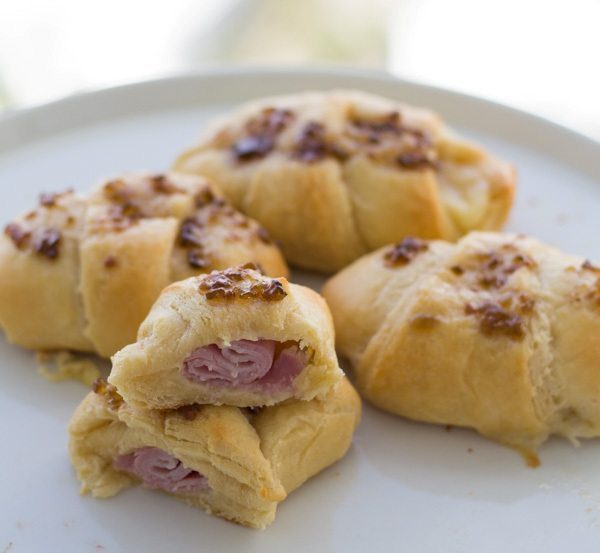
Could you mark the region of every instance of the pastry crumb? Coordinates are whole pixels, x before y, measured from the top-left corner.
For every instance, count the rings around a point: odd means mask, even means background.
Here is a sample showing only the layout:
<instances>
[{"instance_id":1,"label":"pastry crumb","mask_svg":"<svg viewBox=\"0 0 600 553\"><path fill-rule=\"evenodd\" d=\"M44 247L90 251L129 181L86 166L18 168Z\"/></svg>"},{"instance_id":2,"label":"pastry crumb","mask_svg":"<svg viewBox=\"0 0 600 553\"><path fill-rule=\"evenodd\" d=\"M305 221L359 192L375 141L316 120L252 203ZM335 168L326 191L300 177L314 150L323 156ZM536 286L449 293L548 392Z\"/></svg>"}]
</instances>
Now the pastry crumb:
<instances>
[{"instance_id":1,"label":"pastry crumb","mask_svg":"<svg viewBox=\"0 0 600 553\"><path fill-rule=\"evenodd\" d=\"M523 450L521 454L525 462L527 467L532 468L538 468L541 464L540 460L537 454L531 451Z\"/></svg>"},{"instance_id":2,"label":"pastry crumb","mask_svg":"<svg viewBox=\"0 0 600 553\"><path fill-rule=\"evenodd\" d=\"M108 384L104 378L98 377L92 384L92 388L93 392L103 397L110 408L117 410L123 403L123 398L118 392L115 386Z\"/></svg>"},{"instance_id":3,"label":"pastry crumb","mask_svg":"<svg viewBox=\"0 0 600 553\"><path fill-rule=\"evenodd\" d=\"M68 351L60 351L56 352L36 352L37 370L38 374L47 380L54 383L70 380L78 381L89 387L101 376L100 368L90 359L80 357Z\"/></svg>"}]
</instances>

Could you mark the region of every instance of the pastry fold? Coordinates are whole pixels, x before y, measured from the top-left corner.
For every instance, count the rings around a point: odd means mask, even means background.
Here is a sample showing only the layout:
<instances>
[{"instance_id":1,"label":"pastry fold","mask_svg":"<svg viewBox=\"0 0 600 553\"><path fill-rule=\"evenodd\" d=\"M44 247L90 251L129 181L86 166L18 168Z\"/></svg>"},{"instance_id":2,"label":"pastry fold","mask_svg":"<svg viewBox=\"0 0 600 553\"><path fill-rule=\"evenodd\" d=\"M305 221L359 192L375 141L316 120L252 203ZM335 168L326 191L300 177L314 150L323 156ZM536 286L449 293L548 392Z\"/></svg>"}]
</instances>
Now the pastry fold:
<instances>
[{"instance_id":1,"label":"pastry fold","mask_svg":"<svg viewBox=\"0 0 600 553\"><path fill-rule=\"evenodd\" d=\"M258 263L266 274L279 276L288 274L285 262L263 228L228 205L205 179L183 175L128 174L102 183L87 198L69 191L59 194L43 194L37 208L6 227L0 239L0 323L10 341L29 348L41 350L66 349L95 352L107 357L135 339L137 329L162 289L171 282L214 269L247 262Z\"/></svg>"},{"instance_id":2,"label":"pastry fold","mask_svg":"<svg viewBox=\"0 0 600 553\"><path fill-rule=\"evenodd\" d=\"M494 233L471 233L454 245L446 242L409 239L365 256L328 281L323 292L334 316L338 349L352 363L360 393L378 407L419 421L472 427L488 437L530 453L553 433L572 439L600 436L600 304L600 269L579 257L568 255L526 236Z\"/></svg>"},{"instance_id":3,"label":"pastry fold","mask_svg":"<svg viewBox=\"0 0 600 553\"><path fill-rule=\"evenodd\" d=\"M338 365L334 344L334 331L330 312L323 298L309 288L290 283L284 278L266 277L250 266L242 266L194 277L172 284L163 291L139 329L137 341L125 347L112 357L113 367L109 380L133 407L147 409L169 409L193 403L227 404L242 407L270 405L292 398L307 400L323 396L344 375Z\"/></svg>"},{"instance_id":4,"label":"pastry fold","mask_svg":"<svg viewBox=\"0 0 600 553\"><path fill-rule=\"evenodd\" d=\"M215 123L199 144L184 152L172 165L176 171L209 176L236 207L259 221L276 238L282 242L286 257L293 265L325 272L337 271L363 254L409 235L453 240L473 229L496 230L502 226L511 208L515 185L515 173L511 166L457 135L433 112L361 92L338 90L326 92L313 92L263 99L245 105Z\"/></svg>"},{"instance_id":5,"label":"pastry fold","mask_svg":"<svg viewBox=\"0 0 600 553\"><path fill-rule=\"evenodd\" d=\"M139 411L127 405L112 386L101 383L96 384L96 393L90 392L75 411L69 427L71 459L82 485L81 493L89 492L96 497L109 497L134 484L165 491L190 504L211 513L250 527L263 528L273 521L277 504L306 480L342 457L349 448L354 430L360 418L360 399L348 381L342 378L322 399L307 401L294 400L258 410L241 409L229 406L190 406L170 411Z\"/></svg>"}]
</instances>

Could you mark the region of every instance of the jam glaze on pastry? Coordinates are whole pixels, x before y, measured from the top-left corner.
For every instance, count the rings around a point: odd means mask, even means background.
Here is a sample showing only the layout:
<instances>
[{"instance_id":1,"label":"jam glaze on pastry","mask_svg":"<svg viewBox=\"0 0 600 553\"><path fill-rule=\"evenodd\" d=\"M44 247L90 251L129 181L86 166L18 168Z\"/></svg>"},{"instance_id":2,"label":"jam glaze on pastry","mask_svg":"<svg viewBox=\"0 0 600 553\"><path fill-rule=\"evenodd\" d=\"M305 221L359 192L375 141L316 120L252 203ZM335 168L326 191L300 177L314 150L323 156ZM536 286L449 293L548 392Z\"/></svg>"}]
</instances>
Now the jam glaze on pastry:
<instances>
[{"instance_id":1,"label":"jam glaze on pastry","mask_svg":"<svg viewBox=\"0 0 600 553\"><path fill-rule=\"evenodd\" d=\"M561 252L526 236L491 233L471 233L454 245L446 242L409 239L365 256L328 281L323 290L335 320L338 350L352 362L359 391L378 407L419 421L473 427L486 436L531 454L552 434L573 440L600 436L600 297L600 270L588 261Z\"/></svg>"},{"instance_id":2,"label":"jam glaze on pastry","mask_svg":"<svg viewBox=\"0 0 600 553\"><path fill-rule=\"evenodd\" d=\"M363 254L409 235L454 240L472 229L499 229L509 213L514 194L515 179L512 167L488 154L485 150L458 137L434 113L368 94L351 91L307 93L265 99L245 105L226 118L216 122L201 143L181 155L174 164L175 171L209 176L235 206L256 219L282 244L287 260L301 267L327 272L338 270Z\"/></svg>"},{"instance_id":3,"label":"jam glaze on pastry","mask_svg":"<svg viewBox=\"0 0 600 553\"><path fill-rule=\"evenodd\" d=\"M137 329L161 290L171 282L214 269L251 261L259 264L265 273L279 276L287 274L287 268L279 251L271 242L266 231L255 222L235 210L220 197L206 180L184 175L131 174L102 183L86 198L69 191L59 194L42 194L38 208L6 226L4 234L0 238L0 323L10 341L29 348L42 350L65 349L96 352L107 357L135 339Z\"/></svg>"},{"instance_id":4,"label":"jam glaze on pastry","mask_svg":"<svg viewBox=\"0 0 600 553\"><path fill-rule=\"evenodd\" d=\"M283 278L274 279L263 275L249 264L191 278L172 284L163 291L139 329L137 342L127 346L113 356L113 368L109 378L130 405L137 408L158 409L174 408L193 403L227 404L242 407L270 405L292 398L308 400L323 396L342 376L334 349L334 332L330 313L325 301L315 292L305 287L289 283Z\"/></svg>"},{"instance_id":5,"label":"jam glaze on pastry","mask_svg":"<svg viewBox=\"0 0 600 553\"><path fill-rule=\"evenodd\" d=\"M250 527L263 528L273 521L277 504L309 478L344 456L350 445L353 433L360 417L360 399L348 381L342 378L322 399L307 401L292 400L276 406L251 410L227 406L191 405L169 411L146 411L133 409L125 403L114 387L99 381L77 409L70 423L70 456L81 483L81 493L89 492L96 497L110 497L136 482L147 488L165 491L185 502L214 514Z\"/></svg>"}]
</instances>

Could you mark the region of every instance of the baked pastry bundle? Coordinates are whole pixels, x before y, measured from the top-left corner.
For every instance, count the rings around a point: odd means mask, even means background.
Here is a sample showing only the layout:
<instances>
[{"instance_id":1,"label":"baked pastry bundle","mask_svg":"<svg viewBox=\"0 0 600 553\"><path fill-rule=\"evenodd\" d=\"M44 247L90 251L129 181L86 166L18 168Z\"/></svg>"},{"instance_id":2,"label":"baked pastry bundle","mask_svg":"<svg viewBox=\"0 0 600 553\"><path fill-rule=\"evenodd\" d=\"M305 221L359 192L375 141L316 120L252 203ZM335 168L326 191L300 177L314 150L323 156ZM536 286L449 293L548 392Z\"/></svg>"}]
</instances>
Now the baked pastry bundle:
<instances>
[{"instance_id":1,"label":"baked pastry bundle","mask_svg":"<svg viewBox=\"0 0 600 553\"><path fill-rule=\"evenodd\" d=\"M514 197L515 177L511 166L455 134L435 113L369 94L353 91L331 91L307 93L264 99L244 105L227 117L215 123L201 142L181 155L172 166L177 171L208 176L238 209L259 221L273 237L281 241L284 253L289 262L300 267L326 272L338 270L363 254L409 235L454 240L472 229L495 230L500 228L508 215Z\"/></svg>"},{"instance_id":2,"label":"baked pastry bundle","mask_svg":"<svg viewBox=\"0 0 600 553\"><path fill-rule=\"evenodd\" d=\"M248 262L257 263L267 275L286 276L287 267L279 251L263 228L231 207L204 178L182 175L129 174L100 184L87 198L71 192L42 195L37 208L6 227L0 239L0 324L11 342L37 350L65 349L95 352L106 358L135 339L137 329L162 289L171 282L211 270Z\"/></svg>"},{"instance_id":3,"label":"baked pastry bundle","mask_svg":"<svg viewBox=\"0 0 600 553\"><path fill-rule=\"evenodd\" d=\"M109 380L131 406L146 409L170 409L193 403L225 404L246 407L270 405L292 398L307 400L324 395L343 375L336 359L333 324L327 304L319 294L306 287L290 283L284 278L270 279L249 265L217 271L171 284L162 292L139 329L137 341L125 347L112 357L113 367Z\"/></svg>"},{"instance_id":4,"label":"baked pastry bundle","mask_svg":"<svg viewBox=\"0 0 600 553\"><path fill-rule=\"evenodd\" d=\"M293 400L277 405L253 410L227 406L195 405L168 411L144 411L130 408L110 385L99 383L77 408L70 425L70 455L78 476L82 483L81 491L102 498L113 496L126 487L141 483L144 487L165 491L186 502L214 514L250 527L263 528L273 521L277 504L308 479L343 456L349 448L360 413L360 398L344 377L322 398L309 401Z\"/></svg>"},{"instance_id":5,"label":"baked pastry bundle","mask_svg":"<svg viewBox=\"0 0 600 553\"><path fill-rule=\"evenodd\" d=\"M193 277L170 285L162 292L139 329L137 341L113 355L113 368L108 383L100 381L77 409L70 424L70 453L84 492L90 491L96 497L107 497L136 482L150 488L163 490L207 511L245 525L262 528L273 520L277 503L307 479L345 455L360 416L360 399L337 365L331 316L324 300L312 290L261 274L254 267L240 266Z\"/></svg>"},{"instance_id":6,"label":"baked pastry bundle","mask_svg":"<svg viewBox=\"0 0 600 553\"><path fill-rule=\"evenodd\" d=\"M363 257L328 281L323 292L334 316L338 350L350 360L355 372L357 387L366 398L380 408L415 420L472 427L486 436L530 454L550 435L561 435L573 441L600 435L600 269L584 259L566 254L521 234L471 233L456 243L407 239Z\"/></svg>"}]
</instances>

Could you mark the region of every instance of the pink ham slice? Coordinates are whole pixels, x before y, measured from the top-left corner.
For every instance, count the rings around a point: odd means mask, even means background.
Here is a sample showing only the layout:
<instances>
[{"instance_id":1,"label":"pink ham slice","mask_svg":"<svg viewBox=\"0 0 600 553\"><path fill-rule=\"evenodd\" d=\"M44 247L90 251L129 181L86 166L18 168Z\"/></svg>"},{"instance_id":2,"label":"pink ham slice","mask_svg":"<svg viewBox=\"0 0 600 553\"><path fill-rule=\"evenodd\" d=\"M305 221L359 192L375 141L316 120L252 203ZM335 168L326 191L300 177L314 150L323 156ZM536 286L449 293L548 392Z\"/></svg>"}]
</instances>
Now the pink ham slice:
<instances>
[{"instance_id":1,"label":"pink ham slice","mask_svg":"<svg viewBox=\"0 0 600 553\"><path fill-rule=\"evenodd\" d=\"M117 457L113 462L113 467L118 470L127 472L139 478L144 486L151 489L158 489L173 493L197 493L209 490L208 479L196 471L185 467L180 460L161 449L154 447L141 447L130 453Z\"/></svg>"},{"instance_id":2,"label":"pink ham slice","mask_svg":"<svg viewBox=\"0 0 600 553\"><path fill-rule=\"evenodd\" d=\"M183 366L183 375L190 380L200 383L257 389L280 389L291 386L293 381L306 365L306 355L295 345L288 346L277 353L279 343L272 340L260 339L255 341L249 340L235 340L228 346L222 348L214 344L201 347L193 351L185 360Z\"/></svg>"}]
</instances>

